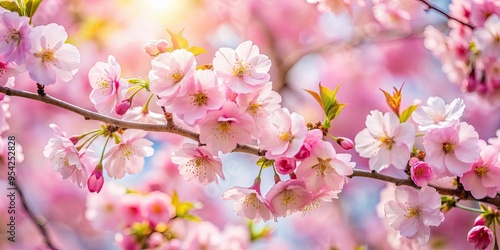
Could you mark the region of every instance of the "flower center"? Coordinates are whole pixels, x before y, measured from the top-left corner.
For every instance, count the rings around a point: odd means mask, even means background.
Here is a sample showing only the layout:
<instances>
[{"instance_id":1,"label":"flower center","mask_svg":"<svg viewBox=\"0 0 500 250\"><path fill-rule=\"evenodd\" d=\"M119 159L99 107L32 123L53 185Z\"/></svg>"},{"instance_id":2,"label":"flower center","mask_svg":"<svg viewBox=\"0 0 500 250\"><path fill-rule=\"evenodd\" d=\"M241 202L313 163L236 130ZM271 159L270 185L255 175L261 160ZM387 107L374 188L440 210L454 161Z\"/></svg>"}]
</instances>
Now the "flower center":
<instances>
[{"instance_id":1,"label":"flower center","mask_svg":"<svg viewBox=\"0 0 500 250\"><path fill-rule=\"evenodd\" d=\"M207 104L208 96L205 92L201 92L201 91L199 92L191 95L192 103L193 105L198 106L206 105Z\"/></svg>"},{"instance_id":2,"label":"flower center","mask_svg":"<svg viewBox=\"0 0 500 250\"><path fill-rule=\"evenodd\" d=\"M129 159L130 161L131 156L134 154L134 150L130 146L126 144L122 144L120 148L121 150L122 155L126 157L128 161Z\"/></svg>"},{"instance_id":3,"label":"flower center","mask_svg":"<svg viewBox=\"0 0 500 250\"><path fill-rule=\"evenodd\" d=\"M420 211L419 207L410 207L410 208L406 210L406 212L405 217L409 218L418 217L420 212Z\"/></svg>"},{"instance_id":4,"label":"flower center","mask_svg":"<svg viewBox=\"0 0 500 250\"><path fill-rule=\"evenodd\" d=\"M172 74L171 73L171 78L174 83L174 84L180 82L182 80L183 76L181 73L177 72L176 72Z\"/></svg>"},{"instance_id":5,"label":"flower center","mask_svg":"<svg viewBox=\"0 0 500 250\"><path fill-rule=\"evenodd\" d=\"M261 208L261 204L262 203L258 202L258 199L255 193L253 193L245 197L243 204L247 206L251 206L255 209L259 209Z\"/></svg>"},{"instance_id":6,"label":"flower center","mask_svg":"<svg viewBox=\"0 0 500 250\"><path fill-rule=\"evenodd\" d=\"M225 121L221 122L218 122L218 127L219 131L225 134L229 132L230 132L231 128L231 125L229 121Z\"/></svg>"},{"instance_id":7,"label":"flower center","mask_svg":"<svg viewBox=\"0 0 500 250\"><path fill-rule=\"evenodd\" d=\"M21 39L20 31L11 29L9 33L5 40L7 43L16 44L14 45L19 46Z\"/></svg>"},{"instance_id":8,"label":"flower center","mask_svg":"<svg viewBox=\"0 0 500 250\"><path fill-rule=\"evenodd\" d=\"M279 137L280 140L283 141L288 142L292 140L293 138L293 137L290 132L286 131L287 132L283 132Z\"/></svg>"},{"instance_id":9,"label":"flower center","mask_svg":"<svg viewBox=\"0 0 500 250\"><path fill-rule=\"evenodd\" d=\"M42 61L42 63L55 63L56 59L54 57L54 51L49 49L45 49L45 48L39 53L37 53L33 54L37 57L40 57Z\"/></svg>"},{"instance_id":10,"label":"flower center","mask_svg":"<svg viewBox=\"0 0 500 250\"><path fill-rule=\"evenodd\" d=\"M153 205L151 211L152 209L153 213L160 214L162 213L163 209L161 205L161 204L156 203L154 204Z\"/></svg>"},{"instance_id":11,"label":"flower center","mask_svg":"<svg viewBox=\"0 0 500 250\"><path fill-rule=\"evenodd\" d=\"M329 163L332 160L330 159L326 159L318 158L318 161L319 163L313 167L316 167L316 172L319 177L320 174L322 178L323 177L325 176L325 172L329 172L330 169L331 171L331 167Z\"/></svg>"},{"instance_id":12,"label":"flower center","mask_svg":"<svg viewBox=\"0 0 500 250\"><path fill-rule=\"evenodd\" d=\"M450 153L454 153L454 151L456 147L457 146L451 143L447 142L445 143L443 143L443 149L442 147L443 151L447 154Z\"/></svg>"},{"instance_id":13,"label":"flower center","mask_svg":"<svg viewBox=\"0 0 500 250\"><path fill-rule=\"evenodd\" d=\"M420 177L424 176L426 172L424 168L420 167L417 167L414 172L414 174L416 177Z\"/></svg>"},{"instance_id":14,"label":"flower center","mask_svg":"<svg viewBox=\"0 0 500 250\"><path fill-rule=\"evenodd\" d=\"M392 137L383 137L378 140L381 141L384 146L385 144L385 146L389 151L392 147L392 146L395 142Z\"/></svg>"},{"instance_id":15,"label":"flower center","mask_svg":"<svg viewBox=\"0 0 500 250\"><path fill-rule=\"evenodd\" d=\"M249 73L247 72L250 67L250 65L248 64L245 65L242 60L237 60L237 61L233 67L233 75L240 77L242 77L245 75L249 75Z\"/></svg>"},{"instance_id":16,"label":"flower center","mask_svg":"<svg viewBox=\"0 0 500 250\"><path fill-rule=\"evenodd\" d=\"M295 193L289 190L285 190L284 192L283 190L283 198L281 200L281 205L287 206L292 203L294 202L294 201L297 197Z\"/></svg>"},{"instance_id":17,"label":"flower center","mask_svg":"<svg viewBox=\"0 0 500 250\"><path fill-rule=\"evenodd\" d=\"M485 175L488 171L488 167L486 166L480 166L476 168L474 169L476 170L474 170L477 176L481 177Z\"/></svg>"},{"instance_id":18,"label":"flower center","mask_svg":"<svg viewBox=\"0 0 500 250\"><path fill-rule=\"evenodd\" d=\"M262 105L259 104L255 102L250 105L249 106L247 109L253 116L257 116L260 115L260 112L259 112L262 106Z\"/></svg>"},{"instance_id":19,"label":"flower center","mask_svg":"<svg viewBox=\"0 0 500 250\"><path fill-rule=\"evenodd\" d=\"M437 112L432 115L432 116L435 122L441 122L445 120L443 114L439 113L441 112Z\"/></svg>"}]
</instances>

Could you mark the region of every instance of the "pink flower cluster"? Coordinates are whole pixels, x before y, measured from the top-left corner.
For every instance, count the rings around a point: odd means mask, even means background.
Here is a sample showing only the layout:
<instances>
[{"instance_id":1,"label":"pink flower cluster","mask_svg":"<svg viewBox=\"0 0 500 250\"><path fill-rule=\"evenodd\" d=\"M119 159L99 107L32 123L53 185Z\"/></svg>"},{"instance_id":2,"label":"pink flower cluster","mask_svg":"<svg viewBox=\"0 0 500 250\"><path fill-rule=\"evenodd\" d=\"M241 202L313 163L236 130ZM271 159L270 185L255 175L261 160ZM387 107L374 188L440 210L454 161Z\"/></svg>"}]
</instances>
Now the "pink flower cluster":
<instances>
[{"instance_id":1,"label":"pink flower cluster","mask_svg":"<svg viewBox=\"0 0 500 250\"><path fill-rule=\"evenodd\" d=\"M0 14L0 73L1 83L5 84L10 77L14 77L27 70L31 78L38 83L42 85L48 85L53 84L58 80L65 82L70 81L78 70L80 59L80 55L77 49L72 45L65 43L68 36L63 26L58 25L54 23L33 27L29 23L29 17L20 16L17 12L4 12Z\"/></svg>"},{"instance_id":2,"label":"pink flower cluster","mask_svg":"<svg viewBox=\"0 0 500 250\"><path fill-rule=\"evenodd\" d=\"M331 143L322 140L322 131L315 129L307 132L303 143L293 158L282 157L275 160L276 171L284 175L288 174L292 179L282 181L279 176L274 177L276 182L264 197L260 189L260 177L257 178L252 186L248 188L240 187L235 187L226 191L223 195L223 199L236 200L233 208L238 215L251 219L268 221L272 218L285 217L295 212L301 211L305 212L318 207L324 202L331 202L342 190L344 185L347 181L347 176L352 174L355 163L350 161L352 155L337 153Z\"/></svg>"},{"instance_id":3,"label":"pink flower cluster","mask_svg":"<svg viewBox=\"0 0 500 250\"><path fill-rule=\"evenodd\" d=\"M441 60L443 64L443 71L447 73L449 79L453 82L459 84L464 92L472 92L484 97L491 105L500 105L499 99L500 93L500 60L498 56L500 53L500 43L498 38L500 37L500 5L498 1L490 0L473 0L461 1L453 0L450 5L450 14L460 20L473 26L474 30L453 20L448 21L451 29L450 33L446 36L432 26L428 26L424 32L425 40L425 46L433 52L433 54Z\"/></svg>"},{"instance_id":4,"label":"pink flower cluster","mask_svg":"<svg viewBox=\"0 0 500 250\"><path fill-rule=\"evenodd\" d=\"M114 232L116 244L122 249L139 249L144 248L153 249L246 249L250 243L250 233L246 225L227 225L225 229L221 230L209 221L199 221L195 219L196 215L191 214L187 218L184 210L179 211L174 204L181 204L173 199L178 199L160 191L155 191L145 194L134 192L128 192L126 188L115 183L111 183L104 188L102 193L87 195L87 209L85 215L95 229ZM193 206L189 202L182 202Z\"/></svg>"}]
</instances>

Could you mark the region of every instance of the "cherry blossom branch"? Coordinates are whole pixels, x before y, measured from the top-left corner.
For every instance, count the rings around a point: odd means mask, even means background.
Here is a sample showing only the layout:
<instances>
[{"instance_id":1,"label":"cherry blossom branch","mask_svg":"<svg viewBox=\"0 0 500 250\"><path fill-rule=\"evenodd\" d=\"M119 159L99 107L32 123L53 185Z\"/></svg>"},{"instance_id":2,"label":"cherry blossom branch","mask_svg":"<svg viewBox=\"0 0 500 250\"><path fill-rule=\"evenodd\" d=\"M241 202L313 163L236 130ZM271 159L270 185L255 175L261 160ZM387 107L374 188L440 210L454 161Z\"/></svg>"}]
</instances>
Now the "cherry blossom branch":
<instances>
[{"instance_id":1,"label":"cherry blossom branch","mask_svg":"<svg viewBox=\"0 0 500 250\"><path fill-rule=\"evenodd\" d=\"M476 28L470 24L453 17L447 13L436 6L430 3L426 0L416 0L419 1L425 5L426 5L426 11L429 10L434 10L439 13L443 15L447 18L458 22L472 29Z\"/></svg>"},{"instance_id":2,"label":"cherry blossom branch","mask_svg":"<svg viewBox=\"0 0 500 250\"><path fill-rule=\"evenodd\" d=\"M166 132L180 135L194 140L200 143L199 134L193 132L179 127L172 122L168 125L144 124L145 123L130 122L117 119L96 113L63 101L52 97L48 95L41 96L34 93L0 86L0 92L10 96L17 96L42 102L68 110L81 115L87 120L96 120L123 128L138 129L146 131L161 132ZM447 195L454 196L462 200L475 200L488 203L500 207L500 194L493 198L487 197L479 200L474 198L471 194L462 188L453 189L448 189L433 187L442 195ZM400 185L405 185L417 188L411 179L401 179L385 175L379 173L360 170L354 170L354 173L348 178L359 177L363 177L375 179ZM259 156L264 156L266 151L250 145L238 145L232 152L240 152L252 154ZM172 117L166 117L169 121ZM167 115L172 116L168 112Z\"/></svg>"},{"instance_id":3,"label":"cherry blossom branch","mask_svg":"<svg viewBox=\"0 0 500 250\"><path fill-rule=\"evenodd\" d=\"M51 249L57 249L52 242L48 234L48 230L46 228L46 219L40 216L36 216L33 212L29 207L26 201L24 194L21 189L17 181L14 181L15 187L16 187L18 196L20 197L22 206L36 226L38 230L41 234L44 239L46 245Z\"/></svg>"}]
</instances>

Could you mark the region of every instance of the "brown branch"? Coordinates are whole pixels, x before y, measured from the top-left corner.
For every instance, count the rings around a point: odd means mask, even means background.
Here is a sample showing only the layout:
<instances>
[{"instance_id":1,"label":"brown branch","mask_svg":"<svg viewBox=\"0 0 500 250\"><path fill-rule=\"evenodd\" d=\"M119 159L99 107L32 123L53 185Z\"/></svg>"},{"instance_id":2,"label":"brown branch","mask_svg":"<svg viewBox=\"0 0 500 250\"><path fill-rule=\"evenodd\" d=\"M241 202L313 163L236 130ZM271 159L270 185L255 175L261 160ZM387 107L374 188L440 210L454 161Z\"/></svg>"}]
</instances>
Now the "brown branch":
<instances>
[{"instance_id":1,"label":"brown branch","mask_svg":"<svg viewBox=\"0 0 500 250\"><path fill-rule=\"evenodd\" d=\"M46 245L51 249L57 249L52 242L48 234L48 230L46 228L46 219L40 216L36 216L33 212L29 207L26 201L24 194L18 184L17 181L14 181L14 184L17 190L18 196L19 196L21 200L22 206L36 226L38 230L42 235L44 239Z\"/></svg>"},{"instance_id":2,"label":"brown branch","mask_svg":"<svg viewBox=\"0 0 500 250\"><path fill-rule=\"evenodd\" d=\"M194 140L199 142L199 134L193 132L179 127L174 124L170 126L166 125L145 124L120 120L96 113L46 95L44 96L40 96L34 93L4 87L0 87L0 92L10 96L17 96L42 102L68 110L81 115L88 120L97 120L123 128L139 129L147 131L174 133ZM498 195L494 198L487 197L479 200L474 198L470 193L460 188L453 190L434 187L440 194L445 195L455 196L463 200L475 200L493 204L500 208L500 196ZM359 170L354 170L354 173L347 177L366 177L396 184L417 187L410 179L401 179L385 175L378 173ZM248 145L239 145L231 152L240 152L252 154L259 156L265 156L265 151L254 146Z\"/></svg>"},{"instance_id":3,"label":"brown branch","mask_svg":"<svg viewBox=\"0 0 500 250\"><path fill-rule=\"evenodd\" d=\"M456 21L472 29L476 28L470 24L453 17L444 11L440 9L436 6L430 3L426 0L416 0L419 1L425 5L426 5L426 10L434 10L439 13L443 15L448 19Z\"/></svg>"}]
</instances>

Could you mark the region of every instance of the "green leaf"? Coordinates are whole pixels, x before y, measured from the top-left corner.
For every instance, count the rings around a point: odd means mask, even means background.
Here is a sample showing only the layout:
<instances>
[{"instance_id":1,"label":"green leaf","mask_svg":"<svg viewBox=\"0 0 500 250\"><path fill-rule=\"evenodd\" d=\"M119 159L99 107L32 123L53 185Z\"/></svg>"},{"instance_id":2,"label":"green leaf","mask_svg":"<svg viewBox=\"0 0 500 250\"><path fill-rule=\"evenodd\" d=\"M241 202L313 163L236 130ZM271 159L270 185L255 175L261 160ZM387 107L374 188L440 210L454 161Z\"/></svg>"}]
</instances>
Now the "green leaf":
<instances>
[{"instance_id":1,"label":"green leaf","mask_svg":"<svg viewBox=\"0 0 500 250\"><path fill-rule=\"evenodd\" d=\"M28 0L25 5L27 16L31 19L36 12L39 6L42 1L43 0Z\"/></svg>"},{"instance_id":2,"label":"green leaf","mask_svg":"<svg viewBox=\"0 0 500 250\"><path fill-rule=\"evenodd\" d=\"M303 90L307 92L315 98L315 100L319 103L322 108L323 108L323 106L320 95L316 92L310 90L304 89Z\"/></svg>"},{"instance_id":3,"label":"green leaf","mask_svg":"<svg viewBox=\"0 0 500 250\"><path fill-rule=\"evenodd\" d=\"M402 123L407 121L411 115L416 109L419 106L416 104L410 106L401 113L400 118L400 122Z\"/></svg>"},{"instance_id":4,"label":"green leaf","mask_svg":"<svg viewBox=\"0 0 500 250\"><path fill-rule=\"evenodd\" d=\"M17 12L21 17L22 13L21 9L15 1L0 1L0 6L5 9L13 12Z\"/></svg>"},{"instance_id":5,"label":"green leaf","mask_svg":"<svg viewBox=\"0 0 500 250\"><path fill-rule=\"evenodd\" d=\"M198 55L206 52L206 50L201 47L197 46L193 46L189 48L189 51L193 53L196 57Z\"/></svg>"},{"instance_id":6,"label":"green leaf","mask_svg":"<svg viewBox=\"0 0 500 250\"><path fill-rule=\"evenodd\" d=\"M338 116L342 110L347 104L340 104L336 102L335 102L330 109L326 115L327 119L332 120Z\"/></svg>"},{"instance_id":7,"label":"green leaf","mask_svg":"<svg viewBox=\"0 0 500 250\"><path fill-rule=\"evenodd\" d=\"M274 162L274 160L270 160L264 157L260 158L256 163L259 167L267 168L268 167L273 166Z\"/></svg>"},{"instance_id":8,"label":"green leaf","mask_svg":"<svg viewBox=\"0 0 500 250\"><path fill-rule=\"evenodd\" d=\"M320 93L322 104L323 109L324 107L325 114L327 114L333 104L336 100L336 95L335 97L336 90L335 92L330 89L319 84ZM337 88L338 90L338 85Z\"/></svg>"}]
</instances>

